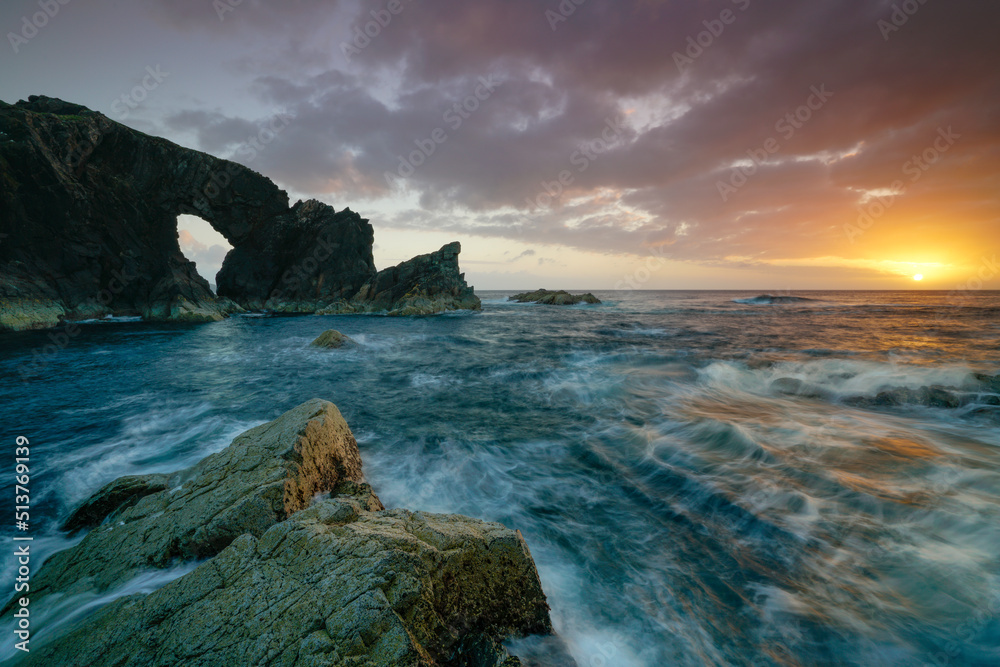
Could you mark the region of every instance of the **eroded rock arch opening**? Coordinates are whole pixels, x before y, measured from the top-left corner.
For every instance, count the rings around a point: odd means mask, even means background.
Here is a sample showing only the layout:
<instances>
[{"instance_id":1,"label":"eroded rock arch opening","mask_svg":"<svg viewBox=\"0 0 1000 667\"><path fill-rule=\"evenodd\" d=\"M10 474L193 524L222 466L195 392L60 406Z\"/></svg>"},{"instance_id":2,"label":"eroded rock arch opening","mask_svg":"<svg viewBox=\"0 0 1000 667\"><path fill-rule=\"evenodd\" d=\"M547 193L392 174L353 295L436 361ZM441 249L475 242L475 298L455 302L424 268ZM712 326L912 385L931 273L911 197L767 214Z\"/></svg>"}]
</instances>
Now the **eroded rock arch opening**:
<instances>
[{"instance_id":1,"label":"eroded rock arch opening","mask_svg":"<svg viewBox=\"0 0 1000 667\"><path fill-rule=\"evenodd\" d=\"M213 294L217 294L217 276L228 252L233 248L232 244L208 222L199 216L182 214L177 217L178 244L185 258L194 263L197 273L208 282Z\"/></svg>"}]
</instances>

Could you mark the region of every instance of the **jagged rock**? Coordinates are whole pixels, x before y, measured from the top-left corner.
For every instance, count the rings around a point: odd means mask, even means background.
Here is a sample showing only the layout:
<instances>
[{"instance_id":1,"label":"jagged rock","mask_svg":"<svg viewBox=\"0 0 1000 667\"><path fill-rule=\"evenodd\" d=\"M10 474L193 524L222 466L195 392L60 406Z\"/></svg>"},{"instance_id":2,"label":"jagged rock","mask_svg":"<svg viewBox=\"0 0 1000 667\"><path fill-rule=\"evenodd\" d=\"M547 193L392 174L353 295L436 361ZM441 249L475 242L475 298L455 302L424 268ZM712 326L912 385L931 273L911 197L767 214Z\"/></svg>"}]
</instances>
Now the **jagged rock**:
<instances>
[{"instance_id":1,"label":"jagged rock","mask_svg":"<svg viewBox=\"0 0 1000 667\"><path fill-rule=\"evenodd\" d=\"M378 278L372 257L373 233L370 222L348 209L339 212L314 199L289 207L288 195L265 177L245 167L128 128L82 106L47 97L33 96L12 106L0 101L0 331L53 327L62 319L89 319L109 315L139 315L152 320L213 321L245 308L310 313L341 299L363 308L365 300L356 296L365 284ZM217 277L218 297L179 249L176 217L184 212L202 217L234 246ZM458 271L417 273L411 303L395 310L479 306Z\"/></svg>"},{"instance_id":2,"label":"jagged rock","mask_svg":"<svg viewBox=\"0 0 1000 667\"><path fill-rule=\"evenodd\" d=\"M356 345L355 341L349 337L335 330L326 330L310 344L313 346L331 349L335 349L343 347Z\"/></svg>"},{"instance_id":3,"label":"jagged rock","mask_svg":"<svg viewBox=\"0 0 1000 667\"><path fill-rule=\"evenodd\" d=\"M372 250L374 239L373 230L368 220L348 209L338 212L328 205L315 200L296 203L289 211L255 227L244 242L230 251L217 277L218 293L252 309L266 309L278 312L314 312L320 306L333 300L351 297L375 272Z\"/></svg>"},{"instance_id":4,"label":"jagged rock","mask_svg":"<svg viewBox=\"0 0 1000 667\"><path fill-rule=\"evenodd\" d=\"M976 373L974 376L976 380L980 382L985 390L995 394L1000 394L1000 375L994 376Z\"/></svg>"},{"instance_id":5,"label":"jagged rock","mask_svg":"<svg viewBox=\"0 0 1000 667\"><path fill-rule=\"evenodd\" d=\"M875 397L861 396L848 397L844 402L857 407L887 407L909 405L918 405L943 408L956 408L967 404L974 399L974 395L960 393L957 389L951 387L927 386L914 389L903 387L894 387L878 392Z\"/></svg>"},{"instance_id":6,"label":"jagged rock","mask_svg":"<svg viewBox=\"0 0 1000 667\"><path fill-rule=\"evenodd\" d=\"M533 292L523 293L509 297L508 301L515 301L521 303L531 302L549 305L575 305L580 303L595 304L602 302L590 292L582 295L573 295L563 290L557 291L553 291L540 289Z\"/></svg>"},{"instance_id":7,"label":"jagged rock","mask_svg":"<svg viewBox=\"0 0 1000 667\"><path fill-rule=\"evenodd\" d=\"M98 525L107 518L134 505L143 497L169 488L169 476L155 474L153 475L127 476L119 478L104 486L74 511L60 528L65 531L74 531Z\"/></svg>"},{"instance_id":8,"label":"jagged rock","mask_svg":"<svg viewBox=\"0 0 1000 667\"><path fill-rule=\"evenodd\" d=\"M33 602L55 591L66 595L87 591L101 592L126 581L144 569L168 567L176 558L185 561L213 556L246 532L259 538L268 528L308 505L315 494L331 490L341 481L362 482L361 460L353 435L334 404L314 399L270 422L241 434L227 448L170 477L168 489L144 496L109 522L92 530L80 543L51 557L32 580ZM98 503L104 489L88 502Z\"/></svg>"},{"instance_id":9,"label":"jagged rock","mask_svg":"<svg viewBox=\"0 0 1000 667\"><path fill-rule=\"evenodd\" d=\"M234 665L426 666L443 665L495 666L515 664L498 642L509 637L552 632L546 602L530 553L520 534L498 525L457 516L415 513L404 510L373 512L372 503L345 494L319 501L257 537L246 533L208 562L154 593L121 598L101 609L76 630L32 651L27 665L101 666Z\"/></svg>"},{"instance_id":10,"label":"jagged rock","mask_svg":"<svg viewBox=\"0 0 1000 667\"><path fill-rule=\"evenodd\" d=\"M380 312L393 316L427 315L453 310L481 310L481 302L464 280L464 274L460 273L457 257L461 251L461 243L453 242L432 253L421 255L395 266L379 272L368 280L351 299L334 303L316 313L321 315Z\"/></svg>"},{"instance_id":11,"label":"jagged rock","mask_svg":"<svg viewBox=\"0 0 1000 667\"><path fill-rule=\"evenodd\" d=\"M43 609L48 595L57 591L67 596L125 583L142 568L167 566L167 556L181 561L210 557L206 562L155 592L118 598L52 637L35 640L22 664L80 666L265 665L361 667L416 666L513 667L520 664L500 643L508 638L552 633L546 600L530 552L520 534L501 525L458 516L385 509L369 485L362 482L357 444L335 406L315 399L238 437L228 448L169 480L182 485L146 496L91 533L81 543L48 559L32 582L32 610ZM124 495L109 485L91 499ZM143 486L134 479L118 483L118 490ZM323 490L331 495L312 500Z\"/></svg>"},{"instance_id":12,"label":"jagged rock","mask_svg":"<svg viewBox=\"0 0 1000 667\"><path fill-rule=\"evenodd\" d=\"M241 243L255 225L287 209L287 196L270 181L244 167L137 132L85 108L49 98L34 96L13 106L0 102L0 233L7 235L0 243L0 330L51 327L54 317L87 318L109 315L141 315L147 319L200 321L220 318L238 308L231 301L218 299L179 249L176 216L187 211L205 218L232 243ZM202 193L219 173L232 181L212 198Z\"/></svg>"}]
</instances>

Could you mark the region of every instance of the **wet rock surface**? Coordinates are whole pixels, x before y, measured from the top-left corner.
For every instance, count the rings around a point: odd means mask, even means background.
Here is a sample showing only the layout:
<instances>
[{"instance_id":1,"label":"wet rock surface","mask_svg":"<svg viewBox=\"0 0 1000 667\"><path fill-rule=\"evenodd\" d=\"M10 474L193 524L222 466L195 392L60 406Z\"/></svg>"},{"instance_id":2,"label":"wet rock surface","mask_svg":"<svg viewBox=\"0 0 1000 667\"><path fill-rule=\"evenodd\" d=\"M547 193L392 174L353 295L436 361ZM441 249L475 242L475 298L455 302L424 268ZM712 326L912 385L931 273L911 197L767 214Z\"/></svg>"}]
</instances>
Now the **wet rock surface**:
<instances>
[{"instance_id":1,"label":"wet rock surface","mask_svg":"<svg viewBox=\"0 0 1000 667\"><path fill-rule=\"evenodd\" d=\"M228 448L175 475L121 478L101 489L74 514L76 526L103 522L75 546L48 559L32 582L32 605L44 605L47 595L114 590L141 572L185 562L204 561L193 570L152 593L119 597L50 638L38 640L23 665L264 665L513 667L522 663L501 645L508 638L552 634L547 604L531 554L520 533L496 524L461 516L385 509L361 474L360 454L349 428L334 405L317 398L237 437ZM559 664L574 664L564 653Z\"/></svg>"},{"instance_id":2,"label":"wet rock surface","mask_svg":"<svg viewBox=\"0 0 1000 667\"><path fill-rule=\"evenodd\" d=\"M344 347L350 347L356 345L355 341L349 337L335 330L329 330L324 332L309 345L326 349L338 349Z\"/></svg>"},{"instance_id":3,"label":"wet rock surface","mask_svg":"<svg viewBox=\"0 0 1000 667\"><path fill-rule=\"evenodd\" d=\"M454 310L481 310L481 302L468 285L459 269L458 258L462 246L457 242L453 242L432 253L418 256L399 265L379 272L368 280L351 299L331 304L316 314L340 314L380 312L392 316L406 316L427 315Z\"/></svg>"},{"instance_id":4,"label":"wet rock surface","mask_svg":"<svg viewBox=\"0 0 1000 667\"><path fill-rule=\"evenodd\" d=\"M580 295L574 295L562 290L558 291L553 291L541 289L533 292L521 293L512 296L507 300L522 303L530 302L548 305L574 305L582 303L591 304L598 304L602 302L591 293L587 293Z\"/></svg>"}]
</instances>

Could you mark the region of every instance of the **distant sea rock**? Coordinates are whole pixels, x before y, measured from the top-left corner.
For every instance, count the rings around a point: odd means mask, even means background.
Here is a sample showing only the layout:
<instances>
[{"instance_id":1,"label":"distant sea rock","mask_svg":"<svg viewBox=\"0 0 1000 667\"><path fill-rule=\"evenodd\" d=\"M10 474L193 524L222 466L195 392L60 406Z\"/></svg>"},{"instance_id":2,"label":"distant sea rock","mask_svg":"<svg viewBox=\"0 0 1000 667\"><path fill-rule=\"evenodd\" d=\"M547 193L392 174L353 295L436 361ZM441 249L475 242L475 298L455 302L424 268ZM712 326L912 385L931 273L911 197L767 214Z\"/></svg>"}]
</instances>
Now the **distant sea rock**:
<instances>
[{"instance_id":1,"label":"distant sea rock","mask_svg":"<svg viewBox=\"0 0 1000 667\"><path fill-rule=\"evenodd\" d=\"M334 303L318 311L317 315L364 313L383 313L390 316L418 316L456 310L481 310L481 302L464 280L464 274L460 273L458 259L461 248L460 242L453 242L432 253L418 256L399 265L382 271L369 279L351 299Z\"/></svg>"},{"instance_id":2,"label":"distant sea rock","mask_svg":"<svg viewBox=\"0 0 1000 667\"><path fill-rule=\"evenodd\" d=\"M314 199L289 206L288 196L269 179L244 166L141 133L82 106L42 95L11 105L0 101L0 331L51 328L63 319L84 320L115 316L141 316L145 319L196 322L214 321L245 309L311 313L341 299L361 305L360 289L377 277L372 252L374 237L370 222L348 208L340 211ZM218 296L180 251L176 216L189 213L205 220L233 245L216 278ZM457 265L448 287L463 296L446 299L438 282L415 286L433 296L414 310L468 308L479 303L458 272Z\"/></svg>"},{"instance_id":3,"label":"distant sea rock","mask_svg":"<svg viewBox=\"0 0 1000 667\"><path fill-rule=\"evenodd\" d=\"M338 331L330 329L324 332L311 343L311 346L329 349L335 349L357 345L354 340Z\"/></svg>"},{"instance_id":4,"label":"distant sea rock","mask_svg":"<svg viewBox=\"0 0 1000 667\"><path fill-rule=\"evenodd\" d=\"M169 478L168 488L143 496L124 510L116 502L131 502L133 482L116 481L95 494L86 523L93 525L105 513L119 513L91 531L80 543L49 558L32 580L32 610L44 608L49 598L103 593L126 583L142 571L205 559L197 568L152 593L118 598L33 648L22 664L80 666L203 664L380 665L512 667L520 663L500 643L509 638L553 633L548 607L530 551L518 531L466 517L385 509L362 476L360 454L351 431L333 403L315 399L237 437L228 448Z\"/></svg>"},{"instance_id":5,"label":"distant sea rock","mask_svg":"<svg viewBox=\"0 0 1000 667\"><path fill-rule=\"evenodd\" d=\"M509 297L508 301L515 301L521 303L532 302L540 304L553 305L575 305L580 303L595 304L599 304L602 302L590 292L582 295L574 295L562 290L558 291L553 291L542 289L532 292L522 293Z\"/></svg>"},{"instance_id":6,"label":"distant sea rock","mask_svg":"<svg viewBox=\"0 0 1000 667\"><path fill-rule=\"evenodd\" d=\"M752 305L763 305L790 304L812 302L819 301L816 299L812 299L804 297L786 296L777 296L764 294L754 297L733 299L733 302L738 303Z\"/></svg>"}]
</instances>

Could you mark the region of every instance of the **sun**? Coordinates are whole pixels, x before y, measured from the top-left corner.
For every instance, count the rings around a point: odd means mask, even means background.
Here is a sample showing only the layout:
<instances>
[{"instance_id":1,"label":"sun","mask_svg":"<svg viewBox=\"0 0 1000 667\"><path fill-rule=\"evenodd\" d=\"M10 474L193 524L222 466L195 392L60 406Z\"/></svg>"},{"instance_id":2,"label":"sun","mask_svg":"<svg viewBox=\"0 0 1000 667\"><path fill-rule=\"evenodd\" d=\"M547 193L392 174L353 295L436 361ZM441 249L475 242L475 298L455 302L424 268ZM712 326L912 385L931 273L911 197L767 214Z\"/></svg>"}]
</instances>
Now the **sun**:
<instances>
[{"instance_id":1,"label":"sun","mask_svg":"<svg viewBox=\"0 0 1000 667\"><path fill-rule=\"evenodd\" d=\"M923 279L923 275L921 274L917 274L913 276L913 280L918 281L924 280Z\"/></svg>"}]
</instances>

